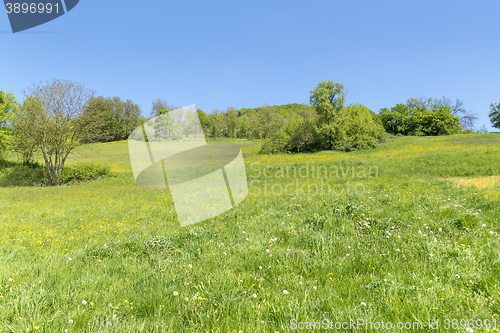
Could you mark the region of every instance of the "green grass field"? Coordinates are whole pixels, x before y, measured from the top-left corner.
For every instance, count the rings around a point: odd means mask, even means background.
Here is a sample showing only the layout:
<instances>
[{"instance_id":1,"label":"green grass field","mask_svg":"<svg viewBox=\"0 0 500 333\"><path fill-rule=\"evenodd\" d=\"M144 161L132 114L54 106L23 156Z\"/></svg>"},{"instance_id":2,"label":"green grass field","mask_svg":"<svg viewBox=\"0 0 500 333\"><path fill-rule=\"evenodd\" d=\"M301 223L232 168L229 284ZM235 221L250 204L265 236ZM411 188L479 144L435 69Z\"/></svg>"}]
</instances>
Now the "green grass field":
<instances>
[{"instance_id":1,"label":"green grass field","mask_svg":"<svg viewBox=\"0 0 500 333\"><path fill-rule=\"evenodd\" d=\"M428 331L428 322L439 319L439 332L465 332L465 327L474 325L474 331L497 331L500 326L500 182L490 182L488 186L474 186L474 180L500 175L500 134L472 134L441 137L405 137L393 139L378 149L348 153L330 152L290 155L258 155L261 142L238 140L245 160L250 192L239 206L214 218L181 229L168 190L146 190L136 186L132 175L126 142L86 145L79 148L67 163L94 162L109 165L114 173L111 177L78 185L0 188L0 332L198 332L273 332L293 331L297 322L345 322L361 320L394 324L394 332L418 330L396 329L396 323L421 323L424 331ZM378 331L362 325L356 331ZM459 179L473 179L464 186ZM479 324L491 327L478 329Z\"/></svg>"}]
</instances>

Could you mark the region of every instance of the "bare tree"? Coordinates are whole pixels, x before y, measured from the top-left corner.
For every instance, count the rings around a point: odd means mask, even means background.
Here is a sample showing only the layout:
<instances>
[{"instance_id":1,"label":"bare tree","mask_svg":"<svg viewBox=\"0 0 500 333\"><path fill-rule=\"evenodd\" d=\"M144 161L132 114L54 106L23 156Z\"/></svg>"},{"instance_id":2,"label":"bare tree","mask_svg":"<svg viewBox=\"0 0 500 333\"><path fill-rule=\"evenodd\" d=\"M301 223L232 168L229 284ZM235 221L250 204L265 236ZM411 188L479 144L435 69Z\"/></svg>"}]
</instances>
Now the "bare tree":
<instances>
[{"instance_id":1,"label":"bare tree","mask_svg":"<svg viewBox=\"0 0 500 333\"><path fill-rule=\"evenodd\" d=\"M173 105L169 105L167 101L163 99L158 98L152 101L152 106L151 117L157 117L160 113L160 111L164 110L168 110L170 111L175 109L175 106Z\"/></svg>"},{"instance_id":2,"label":"bare tree","mask_svg":"<svg viewBox=\"0 0 500 333\"><path fill-rule=\"evenodd\" d=\"M463 107L464 102L457 98L454 104L451 100L443 96L443 98L435 101L438 105L448 107L452 111L453 115L460 118L460 122L464 128L474 128L474 123L478 118L477 114L471 113Z\"/></svg>"},{"instance_id":3,"label":"bare tree","mask_svg":"<svg viewBox=\"0 0 500 333\"><path fill-rule=\"evenodd\" d=\"M54 79L50 82L42 83L36 83L24 90L24 95L32 102L24 104L24 109L27 119L27 125L44 157L47 177L49 185L57 184L68 156L81 141L95 134L96 122L83 117L83 112L94 95L94 91L87 89L81 84L66 80Z\"/></svg>"}]
</instances>

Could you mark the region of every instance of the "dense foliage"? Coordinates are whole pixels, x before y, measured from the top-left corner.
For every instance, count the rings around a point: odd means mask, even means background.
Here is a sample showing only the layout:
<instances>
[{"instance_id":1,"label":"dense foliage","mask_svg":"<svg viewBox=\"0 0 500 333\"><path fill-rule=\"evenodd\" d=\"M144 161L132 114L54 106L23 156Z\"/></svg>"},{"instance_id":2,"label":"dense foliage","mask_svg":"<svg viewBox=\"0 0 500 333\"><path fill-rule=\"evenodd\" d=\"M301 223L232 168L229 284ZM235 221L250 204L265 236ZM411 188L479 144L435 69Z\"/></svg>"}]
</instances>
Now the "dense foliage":
<instances>
[{"instance_id":1,"label":"dense foliage","mask_svg":"<svg viewBox=\"0 0 500 333\"><path fill-rule=\"evenodd\" d=\"M96 122L97 128L94 135L88 140L92 142L100 142L117 141L126 139L135 128L140 125L142 119L141 110L139 106L128 99L124 102L118 97L106 97L100 96L91 100L84 113L84 117L90 122Z\"/></svg>"},{"instance_id":2,"label":"dense foliage","mask_svg":"<svg viewBox=\"0 0 500 333\"><path fill-rule=\"evenodd\" d=\"M489 116L494 128L500 128L500 103L496 104L491 103L490 108Z\"/></svg>"},{"instance_id":3,"label":"dense foliage","mask_svg":"<svg viewBox=\"0 0 500 333\"><path fill-rule=\"evenodd\" d=\"M11 132L10 123L12 119L12 115L15 110L17 106L17 102L15 96L10 92L5 93L4 91L0 90L0 158L7 149L10 136Z\"/></svg>"},{"instance_id":4,"label":"dense foliage","mask_svg":"<svg viewBox=\"0 0 500 333\"><path fill-rule=\"evenodd\" d=\"M354 150L375 148L388 136L383 128L375 119L372 112L365 106L361 104L356 104L345 107L342 107L328 123L324 123L318 130L318 139L320 148L323 149L345 151L350 151Z\"/></svg>"},{"instance_id":5,"label":"dense foliage","mask_svg":"<svg viewBox=\"0 0 500 333\"><path fill-rule=\"evenodd\" d=\"M265 139L270 138L287 125L289 121L298 117L303 119L312 121L317 118L314 108L303 104L291 104L275 106L270 106L265 104L260 107L251 109L245 108L237 110L233 107L230 107L225 110L216 109L207 115L207 122L202 121L202 126L206 136L214 139L227 137L228 138Z\"/></svg>"},{"instance_id":6,"label":"dense foliage","mask_svg":"<svg viewBox=\"0 0 500 333\"><path fill-rule=\"evenodd\" d=\"M427 99L428 100L411 98L404 104L398 104L390 109L386 108L382 108L379 114L382 124L387 132L395 135L399 134L404 135L446 135L459 133L463 128L460 118L454 114L452 107L443 102L445 100Z\"/></svg>"},{"instance_id":7,"label":"dense foliage","mask_svg":"<svg viewBox=\"0 0 500 333\"><path fill-rule=\"evenodd\" d=\"M37 162L31 162L24 164L19 164L0 160L0 186L43 186L57 184L79 183L80 182L103 178L111 173L109 166L102 165L97 163L80 163L73 165L66 166L59 177L50 184L45 171L45 167Z\"/></svg>"},{"instance_id":8,"label":"dense foliage","mask_svg":"<svg viewBox=\"0 0 500 333\"><path fill-rule=\"evenodd\" d=\"M314 91L311 91L310 102L315 108L317 116L315 120L305 120L297 117L265 142L262 148L261 153L269 153L286 152L290 153L317 150L332 150L349 151L363 149L375 148L387 135L377 119L376 115L364 105L360 104L345 106L345 99L344 85L327 80L319 83Z\"/></svg>"}]
</instances>

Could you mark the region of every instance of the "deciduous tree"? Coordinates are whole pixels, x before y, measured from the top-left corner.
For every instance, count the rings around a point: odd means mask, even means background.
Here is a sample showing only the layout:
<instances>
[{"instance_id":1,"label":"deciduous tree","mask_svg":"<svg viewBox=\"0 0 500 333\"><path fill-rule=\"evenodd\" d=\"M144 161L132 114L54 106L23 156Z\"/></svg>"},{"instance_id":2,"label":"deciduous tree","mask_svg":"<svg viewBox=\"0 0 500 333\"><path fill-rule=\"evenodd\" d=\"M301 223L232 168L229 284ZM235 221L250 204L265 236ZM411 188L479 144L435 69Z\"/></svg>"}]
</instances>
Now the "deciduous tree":
<instances>
[{"instance_id":1,"label":"deciduous tree","mask_svg":"<svg viewBox=\"0 0 500 333\"><path fill-rule=\"evenodd\" d=\"M7 150L8 144L9 139L11 134L11 123L13 115L18 106L16 99L13 93L9 92L5 93L4 91L0 90L0 157Z\"/></svg>"},{"instance_id":2,"label":"deciduous tree","mask_svg":"<svg viewBox=\"0 0 500 333\"><path fill-rule=\"evenodd\" d=\"M492 126L496 128L500 128L500 103L496 104L492 103L490 106L490 110L489 115L491 121L493 125Z\"/></svg>"},{"instance_id":3,"label":"deciduous tree","mask_svg":"<svg viewBox=\"0 0 500 333\"><path fill-rule=\"evenodd\" d=\"M53 79L52 81L44 83L36 83L24 90L24 96L32 102L25 105L24 111L29 120L27 124L36 138L44 159L47 178L50 185L58 184L65 163L68 156L78 144L95 135L97 124L91 121L84 121L83 113L94 95L94 91L85 88L82 84L68 80Z\"/></svg>"}]
</instances>

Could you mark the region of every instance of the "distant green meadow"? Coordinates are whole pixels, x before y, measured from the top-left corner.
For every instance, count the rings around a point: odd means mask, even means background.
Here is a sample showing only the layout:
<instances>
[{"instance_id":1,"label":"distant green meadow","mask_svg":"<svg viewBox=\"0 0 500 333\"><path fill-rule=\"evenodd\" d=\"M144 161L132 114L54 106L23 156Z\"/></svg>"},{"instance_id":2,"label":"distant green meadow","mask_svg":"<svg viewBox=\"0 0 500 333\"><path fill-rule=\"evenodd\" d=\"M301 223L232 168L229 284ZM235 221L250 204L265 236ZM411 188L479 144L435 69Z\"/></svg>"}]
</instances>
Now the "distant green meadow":
<instances>
[{"instance_id":1,"label":"distant green meadow","mask_svg":"<svg viewBox=\"0 0 500 333\"><path fill-rule=\"evenodd\" d=\"M435 137L402 137L393 139L376 149L346 153L326 151L308 154L259 155L261 141L230 140L241 147L246 166L249 194L237 207L209 220L181 228L168 190L146 190L135 185L126 141L81 146L71 156L67 164L96 163L109 166L113 175L94 181L51 187L0 187L0 332L284 332L311 329L370 332L385 330L397 332L419 331L454 332L498 331L500 327L500 134L470 134Z\"/></svg>"}]
</instances>

